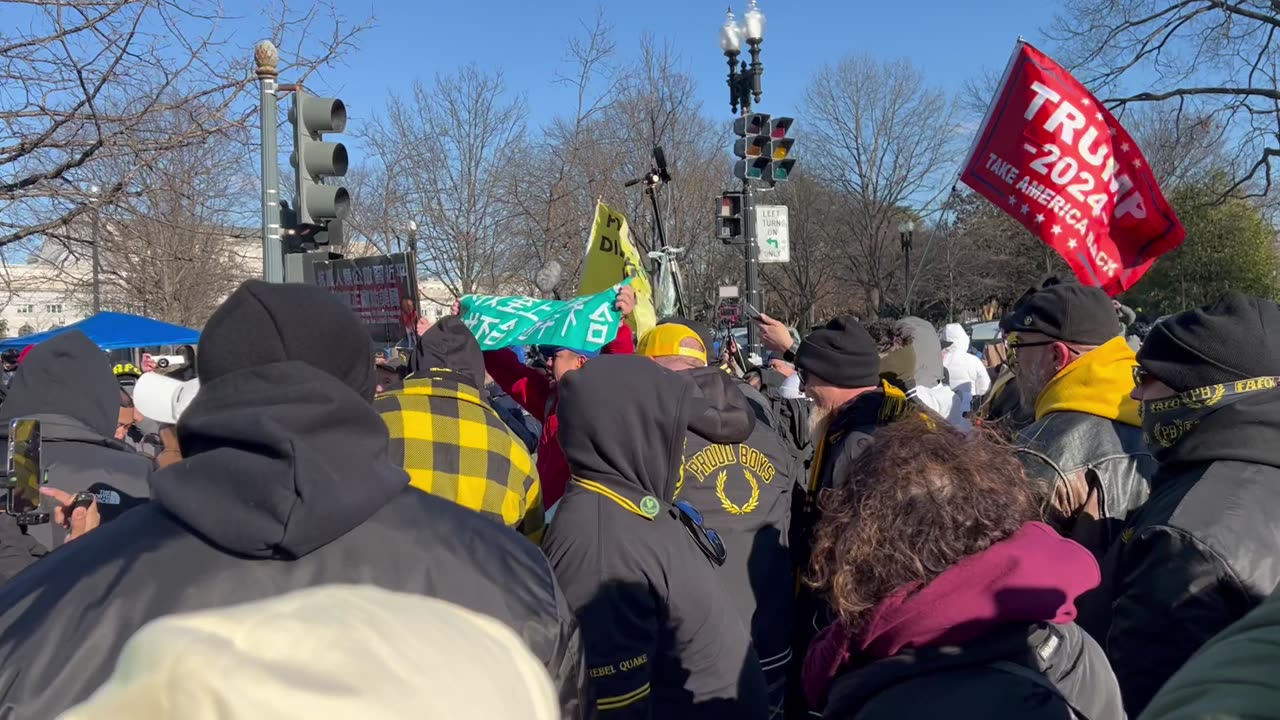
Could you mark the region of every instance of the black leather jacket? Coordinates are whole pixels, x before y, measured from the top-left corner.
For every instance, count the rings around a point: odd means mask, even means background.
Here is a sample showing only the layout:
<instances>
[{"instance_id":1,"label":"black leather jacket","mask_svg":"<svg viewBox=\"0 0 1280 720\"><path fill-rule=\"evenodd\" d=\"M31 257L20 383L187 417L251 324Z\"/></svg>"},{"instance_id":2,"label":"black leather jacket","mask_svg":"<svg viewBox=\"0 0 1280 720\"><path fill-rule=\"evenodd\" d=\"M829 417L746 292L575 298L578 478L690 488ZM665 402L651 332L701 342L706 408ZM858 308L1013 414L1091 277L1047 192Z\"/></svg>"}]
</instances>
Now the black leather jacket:
<instances>
[{"instance_id":1,"label":"black leather jacket","mask_svg":"<svg viewBox=\"0 0 1280 720\"><path fill-rule=\"evenodd\" d=\"M1178 444L1155 453L1161 469L1152 480L1152 497L1135 515L1102 564L1104 583L1088 604L1080 604L1079 623L1103 643L1119 681L1130 718L1139 715L1157 691L1202 645L1253 609L1280 586L1280 466L1280 397L1274 392L1259 393L1207 414Z\"/></svg>"},{"instance_id":2,"label":"black leather jacket","mask_svg":"<svg viewBox=\"0 0 1280 720\"><path fill-rule=\"evenodd\" d=\"M1127 712L1136 718L1156 692L1202 645L1257 606L1280 585L1280 520L1274 510L1280 506L1280 468L1230 461L1160 479L1150 501L1134 518L1134 525L1103 563L1103 572L1109 579L1110 599L1100 616L1082 607L1081 619L1104 645L1121 685Z\"/></svg>"},{"instance_id":3,"label":"black leather jacket","mask_svg":"<svg viewBox=\"0 0 1280 720\"><path fill-rule=\"evenodd\" d=\"M1140 428L1082 412L1051 412L1019 433L1016 452L1030 477L1042 482L1047 520L1064 535L1080 543L1100 558L1120 536L1127 517L1146 501L1157 464L1144 443Z\"/></svg>"}]
</instances>

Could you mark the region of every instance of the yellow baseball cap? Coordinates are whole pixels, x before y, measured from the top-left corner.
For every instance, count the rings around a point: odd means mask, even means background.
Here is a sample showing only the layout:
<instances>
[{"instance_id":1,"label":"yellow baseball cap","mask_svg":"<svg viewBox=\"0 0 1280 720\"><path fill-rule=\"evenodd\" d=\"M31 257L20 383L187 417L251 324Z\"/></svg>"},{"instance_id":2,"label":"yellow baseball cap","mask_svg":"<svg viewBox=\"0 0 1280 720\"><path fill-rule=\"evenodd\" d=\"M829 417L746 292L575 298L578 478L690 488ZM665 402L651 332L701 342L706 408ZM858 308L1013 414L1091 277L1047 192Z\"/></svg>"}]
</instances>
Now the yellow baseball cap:
<instances>
[{"instance_id":1,"label":"yellow baseball cap","mask_svg":"<svg viewBox=\"0 0 1280 720\"><path fill-rule=\"evenodd\" d=\"M672 356L680 356L695 359L705 364L707 360L706 350L698 333L686 326L674 323L656 325L642 336L637 348L637 354L652 358ZM700 350L689 347L682 346L686 340L692 340Z\"/></svg>"}]
</instances>

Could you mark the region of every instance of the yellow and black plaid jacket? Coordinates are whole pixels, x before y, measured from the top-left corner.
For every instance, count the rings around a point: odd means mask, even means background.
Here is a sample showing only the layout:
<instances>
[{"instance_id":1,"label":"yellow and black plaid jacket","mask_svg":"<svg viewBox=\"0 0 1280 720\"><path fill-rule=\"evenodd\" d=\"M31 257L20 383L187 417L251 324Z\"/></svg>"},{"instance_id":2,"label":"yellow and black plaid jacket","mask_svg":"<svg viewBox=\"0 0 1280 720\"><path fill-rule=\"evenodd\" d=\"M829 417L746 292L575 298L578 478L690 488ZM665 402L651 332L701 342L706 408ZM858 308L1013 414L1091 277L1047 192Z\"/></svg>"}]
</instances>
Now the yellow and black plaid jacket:
<instances>
[{"instance_id":1,"label":"yellow and black plaid jacket","mask_svg":"<svg viewBox=\"0 0 1280 720\"><path fill-rule=\"evenodd\" d=\"M432 377L407 380L403 389L378 396L374 406L389 428L391 461L402 463L416 488L487 515L524 534L536 543L540 541L545 525L540 483L532 458L520 440L512 433L474 387L461 382L449 371L431 370Z\"/></svg>"}]
</instances>

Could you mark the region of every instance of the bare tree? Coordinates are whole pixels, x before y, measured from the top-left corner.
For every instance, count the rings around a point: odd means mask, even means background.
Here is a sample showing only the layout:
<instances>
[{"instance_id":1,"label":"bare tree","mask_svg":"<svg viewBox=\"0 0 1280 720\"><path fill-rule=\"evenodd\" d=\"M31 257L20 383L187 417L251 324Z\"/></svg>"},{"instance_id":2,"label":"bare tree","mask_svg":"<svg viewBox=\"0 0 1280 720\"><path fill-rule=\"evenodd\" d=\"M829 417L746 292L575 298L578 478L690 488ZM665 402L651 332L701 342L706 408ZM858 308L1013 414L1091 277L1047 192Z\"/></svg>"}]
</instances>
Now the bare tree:
<instances>
[{"instance_id":1,"label":"bare tree","mask_svg":"<svg viewBox=\"0 0 1280 720\"><path fill-rule=\"evenodd\" d=\"M87 257L89 242L99 244L103 304L105 308L141 314L187 326L201 326L218 304L252 273L260 248L259 231L255 226L254 208L246 209L243 200L255 194L259 182L252 168L246 168L244 150L251 134L246 128L231 127L207 136L200 145L176 148L136 173L131 192L118 198L114 206L97 212L98 235L84 232L86 223L74 224L83 242L64 242L66 249L82 261L66 268L77 294L83 299L92 292L92 269ZM185 113L169 113L150 117L144 127L158 134L174 132L189 119Z\"/></svg>"},{"instance_id":2,"label":"bare tree","mask_svg":"<svg viewBox=\"0 0 1280 720\"><path fill-rule=\"evenodd\" d=\"M1233 162L1226 133L1227 127L1221 124L1210 114L1192 114L1175 105L1141 105L1130 108L1125 115L1125 126L1135 138L1155 176L1165 190L1200 182L1210 175L1229 171Z\"/></svg>"},{"instance_id":3,"label":"bare tree","mask_svg":"<svg viewBox=\"0 0 1280 720\"><path fill-rule=\"evenodd\" d=\"M0 2L0 83L5 89L0 110L0 247L33 236L62 232L74 221L138 195L140 179L171 154L198 145L217 133L250 125L253 119L252 70L247 48L230 43L224 24L228 17L216 0L85 0L12 0ZM287 51L282 70L302 77L346 47L364 25L343 29L331 7L317 4L300 16L283 7L265 34L278 40L289 34L298 39L291 59ZM166 114L184 116L186 121L157 132L151 119ZM97 193L88 193L90 184L101 187ZM322 29L324 19L331 20L331 27Z\"/></svg>"},{"instance_id":4,"label":"bare tree","mask_svg":"<svg viewBox=\"0 0 1280 720\"><path fill-rule=\"evenodd\" d=\"M867 312L877 314L886 294L895 288L898 237L897 224L905 218L927 215L950 188L950 177L955 167L957 133L950 104L944 93L927 85L921 71L907 61L881 62L867 56L857 56L817 69L807 89L804 137L807 164L821 181L839 191L847 227L847 238L835 244L849 279L864 291ZM900 297L906 290L897 284Z\"/></svg>"},{"instance_id":5,"label":"bare tree","mask_svg":"<svg viewBox=\"0 0 1280 720\"><path fill-rule=\"evenodd\" d=\"M581 34L566 39L564 69L558 72L554 82L574 92L573 112L553 119L530 144L530 149L510 168L508 196L514 209L514 225L520 246L518 252L529 259L523 266L527 280L546 262L556 260L562 268L561 290L572 290L582 266L584 240L589 232L595 201L604 195L616 177L615 138L609 136L600 118L612 108L623 78L615 64L614 28L599 10L590 23L581 22Z\"/></svg>"},{"instance_id":6,"label":"bare tree","mask_svg":"<svg viewBox=\"0 0 1280 720\"><path fill-rule=\"evenodd\" d=\"M729 160L727 153L728 124L714 122L704 114L696 93L696 81L672 46L649 35L641 38L639 58L627 70L617 98L601 122L615 134L615 182L605 198L616 198L616 206L624 209L641 246L651 248L658 241L651 205L638 185L629 190L621 186L626 179L638 177L653 167L652 147L662 145L673 180L660 194L666 242L685 251L681 257L687 313L702 316L717 305L719 284L740 274L740 256L714 239L714 200L728 180Z\"/></svg>"},{"instance_id":7,"label":"bare tree","mask_svg":"<svg viewBox=\"0 0 1280 720\"><path fill-rule=\"evenodd\" d=\"M385 117L374 119L365 135L381 167L384 201L396 203L384 205L387 215L416 223L415 240L420 272L441 279L457 296L473 293L482 287L492 289L512 270L506 244L506 228L511 217L504 191L512 161L524 147L526 108L522 98L508 98L502 75L469 65L450 75L438 75L431 87L417 82L408 98L396 96L389 101Z\"/></svg>"},{"instance_id":8,"label":"bare tree","mask_svg":"<svg viewBox=\"0 0 1280 720\"><path fill-rule=\"evenodd\" d=\"M666 239L671 246L681 248L685 298L694 314L709 312L715 306L717 286L739 274L733 254L713 239L713 200L723 186L729 164L725 153L726 127L705 117L697 100L695 79L670 45L648 35L641 38L637 59L624 65L614 65L610 27L597 15L594 24L584 26L583 36L569 40L569 65L574 69L562 80L575 89L578 100L572 117L558 118L542 130L536 167L514 166L511 197L515 200L529 259L524 268L529 279L543 261L556 259L563 267L562 291L571 292L578 278L596 201L602 200L627 216L639 251L651 250L658 241L652 208L642 186L625 187L626 181L645 174L653 164L652 147L662 145L673 178L671 184L658 190Z\"/></svg>"},{"instance_id":9,"label":"bare tree","mask_svg":"<svg viewBox=\"0 0 1280 720\"><path fill-rule=\"evenodd\" d=\"M811 327L833 310L833 301L846 299L838 287L838 266L835 260L835 245L846 237L844 220L836 209L839 205L835 193L812 178L807 172L794 174L779 190L779 200L789 207L790 262L762 266L762 278L778 308L773 312L800 327Z\"/></svg>"},{"instance_id":10,"label":"bare tree","mask_svg":"<svg viewBox=\"0 0 1280 720\"><path fill-rule=\"evenodd\" d=\"M1078 77L1114 107L1124 108L1145 103L1165 103L1180 112L1211 122L1213 128L1232 140L1234 177L1223 197L1241 189L1260 196L1271 191L1272 159L1280 155L1280 91L1277 87L1280 45L1274 41L1280 26L1280 6L1277 2L1210 0L1067 0L1049 34L1061 45L1062 59L1076 69Z\"/></svg>"}]
</instances>

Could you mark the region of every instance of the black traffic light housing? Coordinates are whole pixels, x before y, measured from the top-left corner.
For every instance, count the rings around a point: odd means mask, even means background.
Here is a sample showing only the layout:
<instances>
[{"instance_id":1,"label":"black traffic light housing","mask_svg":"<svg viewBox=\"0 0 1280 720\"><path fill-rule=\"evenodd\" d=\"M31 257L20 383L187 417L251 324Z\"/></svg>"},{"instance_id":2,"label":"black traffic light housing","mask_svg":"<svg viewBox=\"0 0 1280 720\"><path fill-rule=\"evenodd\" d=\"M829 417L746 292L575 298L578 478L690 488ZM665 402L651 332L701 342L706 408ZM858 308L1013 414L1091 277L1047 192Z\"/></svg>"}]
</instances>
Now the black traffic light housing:
<instances>
[{"instance_id":1,"label":"black traffic light housing","mask_svg":"<svg viewBox=\"0 0 1280 720\"><path fill-rule=\"evenodd\" d=\"M734 176L744 181L759 181L770 185L788 180L797 162L791 156L795 140L787 136L794 122L794 117L775 117L761 113L751 113L735 119L734 132L738 137L734 146L734 153L740 159L735 163Z\"/></svg>"},{"instance_id":2,"label":"black traffic light housing","mask_svg":"<svg viewBox=\"0 0 1280 720\"><path fill-rule=\"evenodd\" d=\"M720 196L716 217L717 236L722 242L731 243L743 235L742 222L743 194L739 192L725 192Z\"/></svg>"},{"instance_id":3,"label":"black traffic light housing","mask_svg":"<svg viewBox=\"0 0 1280 720\"><path fill-rule=\"evenodd\" d=\"M791 157L795 139L787 136L795 120L789 117L777 117L771 119L769 123L769 147L768 154L772 163L767 171L771 183L788 181L797 160Z\"/></svg>"}]
</instances>

